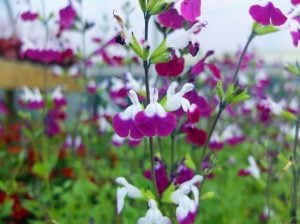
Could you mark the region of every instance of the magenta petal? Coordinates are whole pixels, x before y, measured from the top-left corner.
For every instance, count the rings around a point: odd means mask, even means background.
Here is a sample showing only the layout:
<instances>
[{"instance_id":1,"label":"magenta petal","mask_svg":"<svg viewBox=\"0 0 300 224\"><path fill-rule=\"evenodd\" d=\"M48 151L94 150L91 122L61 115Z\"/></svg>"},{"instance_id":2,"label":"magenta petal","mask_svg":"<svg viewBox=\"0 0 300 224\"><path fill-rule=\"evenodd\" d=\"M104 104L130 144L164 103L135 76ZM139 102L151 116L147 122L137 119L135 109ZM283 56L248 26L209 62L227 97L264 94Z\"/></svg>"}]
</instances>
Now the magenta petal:
<instances>
[{"instance_id":1,"label":"magenta petal","mask_svg":"<svg viewBox=\"0 0 300 224\"><path fill-rule=\"evenodd\" d=\"M134 121L139 131L144 134L144 135L148 137L152 137L156 135L156 124L155 117L150 117L146 116L144 112L142 111L141 111L137 113L134 119Z\"/></svg>"},{"instance_id":2,"label":"magenta petal","mask_svg":"<svg viewBox=\"0 0 300 224\"><path fill-rule=\"evenodd\" d=\"M265 9L266 8L259 5L253 5L252 7L251 5L249 12L252 17L256 22L261 24L264 25L269 25L270 23L270 16Z\"/></svg>"},{"instance_id":3,"label":"magenta petal","mask_svg":"<svg viewBox=\"0 0 300 224\"><path fill-rule=\"evenodd\" d=\"M160 63L155 65L155 68L158 74L158 75L162 76L175 77L179 76L183 71L185 62L184 58L178 58L175 54L174 58L169 61L164 63Z\"/></svg>"},{"instance_id":4,"label":"magenta petal","mask_svg":"<svg viewBox=\"0 0 300 224\"><path fill-rule=\"evenodd\" d=\"M176 116L168 112L166 117L161 117L157 115L151 116L153 117L149 117L142 111L138 113L137 113L135 117L134 121L139 131L148 137L152 137L156 135L163 137L168 136L175 129L176 125Z\"/></svg>"},{"instance_id":5,"label":"magenta petal","mask_svg":"<svg viewBox=\"0 0 300 224\"><path fill-rule=\"evenodd\" d=\"M199 17L201 13L201 1L199 0L184 0L181 4L181 13L183 17L187 20L191 22L193 22L197 20L197 17Z\"/></svg>"},{"instance_id":6,"label":"magenta petal","mask_svg":"<svg viewBox=\"0 0 300 224\"><path fill-rule=\"evenodd\" d=\"M172 8L164 12L159 15L158 16L158 22L164 27L168 27L174 29L178 29L182 28L184 21L185 21L183 17L179 15L176 9Z\"/></svg>"},{"instance_id":7,"label":"magenta petal","mask_svg":"<svg viewBox=\"0 0 300 224\"><path fill-rule=\"evenodd\" d=\"M121 119L120 115L118 114L116 114L113 118L112 124L115 131L119 136L124 138L129 137L133 138L134 139L139 139L143 137L143 135L137 128L134 123L132 119L125 120Z\"/></svg>"},{"instance_id":8,"label":"magenta petal","mask_svg":"<svg viewBox=\"0 0 300 224\"><path fill-rule=\"evenodd\" d=\"M170 135L172 133L176 126L176 116L171 113L167 113L167 116L165 117L161 117L157 116L157 135L161 137L164 137Z\"/></svg>"},{"instance_id":9,"label":"magenta petal","mask_svg":"<svg viewBox=\"0 0 300 224\"><path fill-rule=\"evenodd\" d=\"M270 2L265 6L255 5L251 6L249 12L252 17L256 22L261 24L264 25L269 25L271 24L277 26L284 24L287 19L285 15L283 14L279 8L275 8L275 7L272 2Z\"/></svg>"},{"instance_id":10,"label":"magenta petal","mask_svg":"<svg viewBox=\"0 0 300 224\"><path fill-rule=\"evenodd\" d=\"M300 0L291 0L291 3L294 5L300 4Z\"/></svg>"},{"instance_id":11,"label":"magenta petal","mask_svg":"<svg viewBox=\"0 0 300 224\"><path fill-rule=\"evenodd\" d=\"M281 9L276 8L275 7L271 16L271 20L273 25L278 26L279 26L285 23L287 19L287 17L279 10Z\"/></svg>"}]
</instances>

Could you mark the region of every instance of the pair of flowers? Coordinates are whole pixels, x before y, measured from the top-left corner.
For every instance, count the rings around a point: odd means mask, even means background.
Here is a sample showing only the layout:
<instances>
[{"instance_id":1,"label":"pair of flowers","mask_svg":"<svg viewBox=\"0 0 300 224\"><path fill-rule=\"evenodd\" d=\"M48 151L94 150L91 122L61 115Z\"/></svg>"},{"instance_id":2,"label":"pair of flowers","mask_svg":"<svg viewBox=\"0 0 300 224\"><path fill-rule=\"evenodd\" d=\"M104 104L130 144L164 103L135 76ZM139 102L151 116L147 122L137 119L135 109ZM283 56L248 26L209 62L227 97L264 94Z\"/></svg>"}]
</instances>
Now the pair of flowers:
<instances>
[{"instance_id":1,"label":"pair of flowers","mask_svg":"<svg viewBox=\"0 0 300 224\"><path fill-rule=\"evenodd\" d=\"M193 90L194 86L193 84L189 83L184 84L181 90L176 93L176 89L179 83L175 82L172 82L169 87L165 99L162 100L164 106L158 102L158 90L154 87L150 92L150 102L143 111L143 108L139 101L138 96L134 90L130 90L128 94L132 103L133 104L126 108L124 112L119 113L114 116L112 123L115 131L120 137L132 139L140 139L145 136L150 137L156 136L165 137L171 134L176 127L176 116L170 111L176 111L182 108L183 111L187 112L193 120L198 121L193 117L198 117L199 110L196 110L197 106L198 105L190 104L189 100L184 97L185 94Z\"/></svg>"},{"instance_id":2,"label":"pair of flowers","mask_svg":"<svg viewBox=\"0 0 300 224\"><path fill-rule=\"evenodd\" d=\"M172 185L175 189L164 196L163 200L168 203L172 203L177 205L176 212L176 218L179 224L190 223L194 223L197 211L199 200L199 190L195 185L203 181L203 177L199 175L195 175L192 179L186 181L181 184L176 188ZM149 209L144 217L139 218L137 223L140 224L158 223L165 224L170 224L171 220L167 217L162 215L162 214L158 208L156 203L153 198L148 199L147 195L141 190L135 186L131 184L123 177L117 177L116 181L120 186L117 190L117 210L118 214L122 211L124 204L125 197L127 196L134 199L145 199L149 200Z\"/></svg>"}]
</instances>

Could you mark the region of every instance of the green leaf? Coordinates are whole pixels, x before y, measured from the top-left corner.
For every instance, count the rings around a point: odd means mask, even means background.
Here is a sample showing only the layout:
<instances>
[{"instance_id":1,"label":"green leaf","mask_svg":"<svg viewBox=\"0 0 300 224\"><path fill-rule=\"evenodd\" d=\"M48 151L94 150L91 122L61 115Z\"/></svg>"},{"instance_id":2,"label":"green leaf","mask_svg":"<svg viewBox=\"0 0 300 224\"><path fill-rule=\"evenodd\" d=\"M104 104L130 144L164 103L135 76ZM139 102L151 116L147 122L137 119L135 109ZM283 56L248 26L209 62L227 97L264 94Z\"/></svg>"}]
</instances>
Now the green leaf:
<instances>
[{"instance_id":1,"label":"green leaf","mask_svg":"<svg viewBox=\"0 0 300 224\"><path fill-rule=\"evenodd\" d=\"M196 170L196 166L189 153L186 153L185 159L184 162L187 167L193 170Z\"/></svg>"},{"instance_id":2,"label":"green leaf","mask_svg":"<svg viewBox=\"0 0 300 224\"><path fill-rule=\"evenodd\" d=\"M277 28L271 25L269 25L265 26L258 23L254 22L252 28L253 31L258 35L263 35L275 32L279 31L278 30Z\"/></svg>"},{"instance_id":3,"label":"green leaf","mask_svg":"<svg viewBox=\"0 0 300 224\"><path fill-rule=\"evenodd\" d=\"M168 203L172 203L171 196L171 195L175 190L176 187L175 186L172 182L168 187L163 193L162 198L162 202Z\"/></svg>"},{"instance_id":4,"label":"green leaf","mask_svg":"<svg viewBox=\"0 0 300 224\"><path fill-rule=\"evenodd\" d=\"M1 205L0 203L0 217L6 217L10 215L12 211L13 204L14 204L13 200L9 199L10 200L6 199Z\"/></svg>"},{"instance_id":5,"label":"green leaf","mask_svg":"<svg viewBox=\"0 0 300 224\"><path fill-rule=\"evenodd\" d=\"M168 52L166 52L164 53L159 56L152 59L151 62L153 64L155 64L167 62L170 60L170 53Z\"/></svg>"},{"instance_id":6,"label":"green leaf","mask_svg":"<svg viewBox=\"0 0 300 224\"><path fill-rule=\"evenodd\" d=\"M293 64L288 64L288 66L286 66L286 70L292 74L295 75L300 76L300 69L299 65L298 67L296 63L295 65Z\"/></svg>"},{"instance_id":7,"label":"green leaf","mask_svg":"<svg viewBox=\"0 0 300 224\"><path fill-rule=\"evenodd\" d=\"M162 54L166 52L169 52L166 39L164 39L152 53L150 57L150 61L151 60L155 58L158 57Z\"/></svg>"},{"instance_id":8,"label":"green leaf","mask_svg":"<svg viewBox=\"0 0 300 224\"><path fill-rule=\"evenodd\" d=\"M222 81L223 80L218 80L217 87L216 88L217 94L220 100L222 101L224 94L223 86Z\"/></svg>"},{"instance_id":9,"label":"green leaf","mask_svg":"<svg viewBox=\"0 0 300 224\"><path fill-rule=\"evenodd\" d=\"M240 93L239 94L234 96L232 100L229 102L233 104L237 103L242 102L250 98L251 97L247 94L247 90L246 89L244 90Z\"/></svg>"},{"instance_id":10,"label":"green leaf","mask_svg":"<svg viewBox=\"0 0 300 224\"><path fill-rule=\"evenodd\" d=\"M215 192L211 191L209 192L208 192L204 194L199 198L202 200L207 200L215 198Z\"/></svg>"},{"instance_id":11,"label":"green leaf","mask_svg":"<svg viewBox=\"0 0 300 224\"><path fill-rule=\"evenodd\" d=\"M285 118L291 121L296 121L297 118L296 117L294 114L286 110L283 110L280 114L281 117L284 118Z\"/></svg>"},{"instance_id":12,"label":"green leaf","mask_svg":"<svg viewBox=\"0 0 300 224\"><path fill-rule=\"evenodd\" d=\"M147 8L146 4L146 0L139 0L139 4L143 12L145 12Z\"/></svg>"},{"instance_id":13,"label":"green leaf","mask_svg":"<svg viewBox=\"0 0 300 224\"><path fill-rule=\"evenodd\" d=\"M232 84L230 84L226 92L224 100L225 102L230 103L232 99L234 96L234 85Z\"/></svg>"},{"instance_id":14,"label":"green leaf","mask_svg":"<svg viewBox=\"0 0 300 224\"><path fill-rule=\"evenodd\" d=\"M152 7L150 7L148 6L149 13L152 15L155 15L161 13L166 10L167 10L170 4L166 3L162 0L153 0L153 2L156 1L156 4Z\"/></svg>"},{"instance_id":15,"label":"green leaf","mask_svg":"<svg viewBox=\"0 0 300 224\"><path fill-rule=\"evenodd\" d=\"M130 44L129 45L132 50L141 58L143 58L143 50L136 38L134 34L132 32L132 39Z\"/></svg>"},{"instance_id":16,"label":"green leaf","mask_svg":"<svg viewBox=\"0 0 300 224\"><path fill-rule=\"evenodd\" d=\"M38 162L34 164L33 168L33 172L37 175L43 178L47 179L49 175L50 171L49 166L48 168L47 164L39 162Z\"/></svg>"}]
</instances>

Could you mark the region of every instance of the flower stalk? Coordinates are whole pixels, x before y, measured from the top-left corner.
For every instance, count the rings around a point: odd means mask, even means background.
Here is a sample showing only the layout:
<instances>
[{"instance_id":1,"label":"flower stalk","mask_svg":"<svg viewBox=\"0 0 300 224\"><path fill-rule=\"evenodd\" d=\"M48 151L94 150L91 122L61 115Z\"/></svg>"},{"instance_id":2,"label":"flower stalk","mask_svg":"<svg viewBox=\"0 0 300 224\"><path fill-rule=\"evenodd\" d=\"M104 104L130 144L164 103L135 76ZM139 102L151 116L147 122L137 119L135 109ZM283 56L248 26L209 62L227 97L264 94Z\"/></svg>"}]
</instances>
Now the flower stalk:
<instances>
[{"instance_id":1,"label":"flower stalk","mask_svg":"<svg viewBox=\"0 0 300 224\"><path fill-rule=\"evenodd\" d=\"M298 194L299 176L300 170L299 165L299 161L297 149L299 140L298 139L299 134L300 118L300 94L298 93L299 94L298 99L298 105L297 116L295 132L293 149L292 160L292 165L293 163L292 170L292 176L293 180L292 185L292 192L291 205L290 216L291 218L290 223L293 224L297 224L298 222L297 218L298 198Z\"/></svg>"},{"instance_id":2,"label":"flower stalk","mask_svg":"<svg viewBox=\"0 0 300 224\"><path fill-rule=\"evenodd\" d=\"M149 137L150 158L151 160L151 176L154 190L157 197L158 199L159 197L159 193L158 193L156 176L155 171L155 153L153 141L153 137ZM150 96L149 77L149 72L150 64L148 59L143 61L143 65L145 78L146 94L147 106L150 102ZM151 16L147 10L144 13L144 30L145 28L144 39L145 43L149 42L148 41L149 31L149 21Z\"/></svg>"}]
</instances>

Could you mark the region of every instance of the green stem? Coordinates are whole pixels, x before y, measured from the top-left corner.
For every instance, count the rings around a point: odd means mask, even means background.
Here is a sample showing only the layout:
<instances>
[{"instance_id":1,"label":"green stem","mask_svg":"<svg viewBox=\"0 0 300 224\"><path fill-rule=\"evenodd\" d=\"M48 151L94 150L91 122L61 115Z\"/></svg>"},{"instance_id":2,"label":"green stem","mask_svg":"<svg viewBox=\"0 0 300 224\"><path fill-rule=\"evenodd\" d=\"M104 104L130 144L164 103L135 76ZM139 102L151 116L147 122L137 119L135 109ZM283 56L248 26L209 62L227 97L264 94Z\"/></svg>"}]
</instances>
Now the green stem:
<instances>
[{"instance_id":1,"label":"green stem","mask_svg":"<svg viewBox=\"0 0 300 224\"><path fill-rule=\"evenodd\" d=\"M159 193L157 187L157 183L155 171L155 152L153 142L153 137L149 137L150 156L151 162L151 176L154 190L157 197L159 200ZM148 60L144 60L143 63L145 78L146 93L147 105L150 103L150 96L149 77L149 70L150 64ZM150 15L148 11L147 10L144 14L144 22L145 32L144 41L147 42L148 40L149 25Z\"/></svg>"},{"instance_id":2,"label":"green stem","mask_svg":"<svg viewBox=\"0 0 300 224\"><path fill-rule=\"evenodd\" d=\"M175 147L175 133L174 131L171 135L171 149L170 164L170 169L171 173L170 171L171 174L171 176L174 170L174 157L175 149L174 151Z\"/></svg>"},{"instance_id":3,"label":"green stem","mask_svg":"<svg viewBox=\"0 0 300 224\"><path fill-rule=\"evenodd\" d=\"M252 31L247 41L239 58L239 60L233 76L232 83L234 83L235 87L238 83L238 74L240 70L241 66L242 63L245 55L249 46L251 41L253 40L256 35L257 34L253 31Z\"/></svg>"},{"instance_id":4,"label":"green stem","mask_svg":"<svg viewBox=\"0 0 300 224\"><path fill-rule=\"evenodd\" d=\"M292 188L292 197L290 215L291 217L290 224L296 224L298 223L297 219L298 197L298 192L299 176L298 157L297 151L298 141L299 130L300 120L300 95L299 93L298 104L298 113L296 123L296 127L294 139L293 151L292 160L293 164L292 169L292 175L293 179Z\"/></svg>"}]
</instances>

